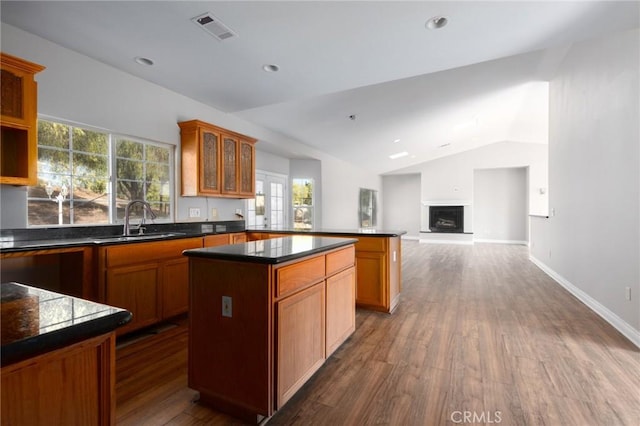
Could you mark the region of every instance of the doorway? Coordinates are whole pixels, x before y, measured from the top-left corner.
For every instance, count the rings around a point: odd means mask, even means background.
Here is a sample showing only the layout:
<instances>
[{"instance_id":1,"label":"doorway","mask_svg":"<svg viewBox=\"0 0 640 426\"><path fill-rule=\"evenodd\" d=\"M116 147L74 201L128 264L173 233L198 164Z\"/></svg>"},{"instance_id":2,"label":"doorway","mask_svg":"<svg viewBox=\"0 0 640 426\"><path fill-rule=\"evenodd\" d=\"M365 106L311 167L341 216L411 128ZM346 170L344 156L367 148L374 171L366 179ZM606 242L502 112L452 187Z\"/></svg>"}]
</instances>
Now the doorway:
<instances>
[{"instance_id":1,"label":"doorway","mask_svg":"<svg viewBox=\"0 0 640 426\"><path fill-rule=\"evenodd\" d=\"M247 201L247 227L256 227L283 228L288 226L288 218L285 199L288 200L287 176L283 175L265 172L256 172L256 197Z\"/></svg>"}]
</instances>

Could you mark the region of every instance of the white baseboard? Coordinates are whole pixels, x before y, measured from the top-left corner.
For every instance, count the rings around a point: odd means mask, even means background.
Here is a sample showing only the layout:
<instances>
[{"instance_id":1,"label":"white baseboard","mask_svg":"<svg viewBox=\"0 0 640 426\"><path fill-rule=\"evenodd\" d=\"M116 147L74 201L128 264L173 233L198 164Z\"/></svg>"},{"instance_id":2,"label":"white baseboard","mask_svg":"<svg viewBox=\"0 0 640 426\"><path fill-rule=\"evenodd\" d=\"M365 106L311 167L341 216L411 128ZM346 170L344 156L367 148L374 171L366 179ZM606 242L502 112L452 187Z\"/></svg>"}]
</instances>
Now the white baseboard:
<instances>
[{"instance_id":1,"label":"white baseboard","mask_svg":"<svg viewBox=\"0 0 640 426\"><path fill-rule=\"evenodd\" d=\"M421 239L417 236L403 235L401 237L402 240L409 240L418 241Z\"/></svg>"},{"instance_id":2,"label":"white baseboard","mask_svg":"<svg viewBox=\"0 0 640 426\"><path fill-rule=\"evenodd\" d=\"M523 240L505 240L483 239L478 239L474 238L474 242L481 243L491 243L502 244L523 245L528 245L528 242Z\"/></svg>"},{"instance_id":3,"label":"white baseboard","mask_svg":"<svg viewBox=\"0 0 640 426\"><path fill-rule=\"evenodd\" d=\"M640 349L640 332L634 328L629 324L589 295L571 283L559 274L542 262L531 255L530 260L544 272L577 298L588 307L620 332L635 345Z\"/></svg>"}]
</instances>

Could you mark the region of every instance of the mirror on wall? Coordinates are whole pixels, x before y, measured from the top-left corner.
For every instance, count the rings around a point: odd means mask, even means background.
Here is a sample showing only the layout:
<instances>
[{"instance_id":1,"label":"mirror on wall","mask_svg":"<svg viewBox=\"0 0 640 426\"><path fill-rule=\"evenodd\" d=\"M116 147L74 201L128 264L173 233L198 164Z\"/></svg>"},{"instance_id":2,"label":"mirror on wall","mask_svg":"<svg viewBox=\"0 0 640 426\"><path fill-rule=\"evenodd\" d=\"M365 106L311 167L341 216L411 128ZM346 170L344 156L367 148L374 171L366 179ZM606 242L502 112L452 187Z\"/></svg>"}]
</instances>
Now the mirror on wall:
<instances>
[{"instance_id":1,"label":"mirror on wall","mask_svg":"<svg viewBox=\"0 0 640 426\"><path fill-rule=\"evenodd\" d=\"M377 218L377 191L360 187L359 200L359 226L362 228L371 228L376 226Z\"/></svg>"}]
</instances>

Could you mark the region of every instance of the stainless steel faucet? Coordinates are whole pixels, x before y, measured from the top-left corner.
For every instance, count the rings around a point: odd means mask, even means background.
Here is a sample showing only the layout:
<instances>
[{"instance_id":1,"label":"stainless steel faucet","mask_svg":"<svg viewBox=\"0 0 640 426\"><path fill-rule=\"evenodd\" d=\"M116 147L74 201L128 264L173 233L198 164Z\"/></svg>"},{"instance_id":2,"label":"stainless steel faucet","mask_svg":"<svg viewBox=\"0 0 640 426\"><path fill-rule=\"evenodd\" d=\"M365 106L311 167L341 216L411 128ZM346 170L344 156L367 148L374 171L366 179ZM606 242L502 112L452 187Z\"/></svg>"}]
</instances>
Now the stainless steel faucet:
<instances>
[{"instance_id":1,"label":"stainless steel faucet","mask_svg":"<svg viewBox=\"0 0 640 426\"><path fill-rule=\"evenodd\" d=\"M152 219L156 219L156 214L153 212L149 203L143 200L132 200L126 205L124 215L124 224L123 235L127 236L131 235L130 230L130 210L131 206L138 203L142 204L143 208L147 211ZM143 216L140 226L144 225L144 211Z\"/></svg>"}]
</instances>

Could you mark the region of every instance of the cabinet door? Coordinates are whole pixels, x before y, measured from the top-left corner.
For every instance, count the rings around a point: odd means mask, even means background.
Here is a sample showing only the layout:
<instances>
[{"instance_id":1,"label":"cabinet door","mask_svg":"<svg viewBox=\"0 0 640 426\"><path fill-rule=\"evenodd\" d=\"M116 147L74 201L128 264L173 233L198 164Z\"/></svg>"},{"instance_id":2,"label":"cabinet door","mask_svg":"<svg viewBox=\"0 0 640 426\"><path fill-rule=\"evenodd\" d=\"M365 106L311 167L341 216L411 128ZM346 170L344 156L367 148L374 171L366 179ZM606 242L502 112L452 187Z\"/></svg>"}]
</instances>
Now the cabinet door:
<instances>
[{"instance_id":1,"label":"cabinet door","mask_svg":"<svg viewBox=\"0 0 640 426\"><path fill-rule=\"evenodd\" d=\"M161 317L158 305L158 291L159 265L155 263L125 267L111 268L107 271L106 292L106 303L111 305L129 310L133 315L132 321L125 326L118 329L118 335L158 322Z\"/></svg>"},{"instance_id":2,"label":"cabinet door","mask_svg":"<svg viewBox=\"0 0 640 426\"><path fill-rule=\"evenodd\" d=\"M355 330L355 268L352 267L328 278L326 282L326 357L328 358Z\"/></svg>"},{"instance_id":3,"label":"cabinet door","mask_svg":"<svg viewBox=\"0 0 640 426\"><path fill-rule=\"evenodd\" d=\"M188 259L186 257L165 262L162 277L162 318L165 319L188 311L189 299L188 301L189 269Z\"/></svg>"},{"instance_id":4,"label":"cabinet door","mask_svg":"<svg viewBox=\"0 0 640 426\"><path fill-rule=\"evenodd\" d=\"M199 128L200 145L199 174L199 192L206 194L220 194L220 171L219 167L220 147L220 134L206 128Z\"/></svg>"},{"instance_id":5,"label":"cabinet door","mask_svg":"<svg viewBox=\"0 0 640 426\"><path fill-rule=\"evenodd\" d=\"M357 263L357 284L356 299L358 304L363 306L380 310L388 309L386 301L387 297L385 288L386 264L386 256L384 253L362 252L356 252Z\"/></svg>"},{"instance_id":6,"label":"cabinet door","mask_svg":"<svg viewBox=\"0 0 640 426\"><path fill-rule=\"evenodd\" d=\"M276 303L276 317L277 329L276 333L277 363L276 368L277 386L276 405L279 409L318 369L324 363L325 347L325 283L322 282L282 300Z\"/></svg>"},{"instance_id":7,"label":"cabinet door","mask_svg":"<svg viewBox=\"0 0 640 426\"><path fill-rule=\"evenodd\" d=\"M254 144L240 139L239 172L240 184L239 191L241 195L253 198L255 194L255 149Z\"/></svg>"},{"instance_id":8,"label":"cabinet door","mask_svg":"<svg viewBox=\"0 0 640 426\"><path fill-rule=\"evenodd\" d=\"M222 193L233 194L238 193L238 174L237 176L238 162L237 156L238 154L238 140L228 135L222 135Z\"/></svg>"}]
</instances>

